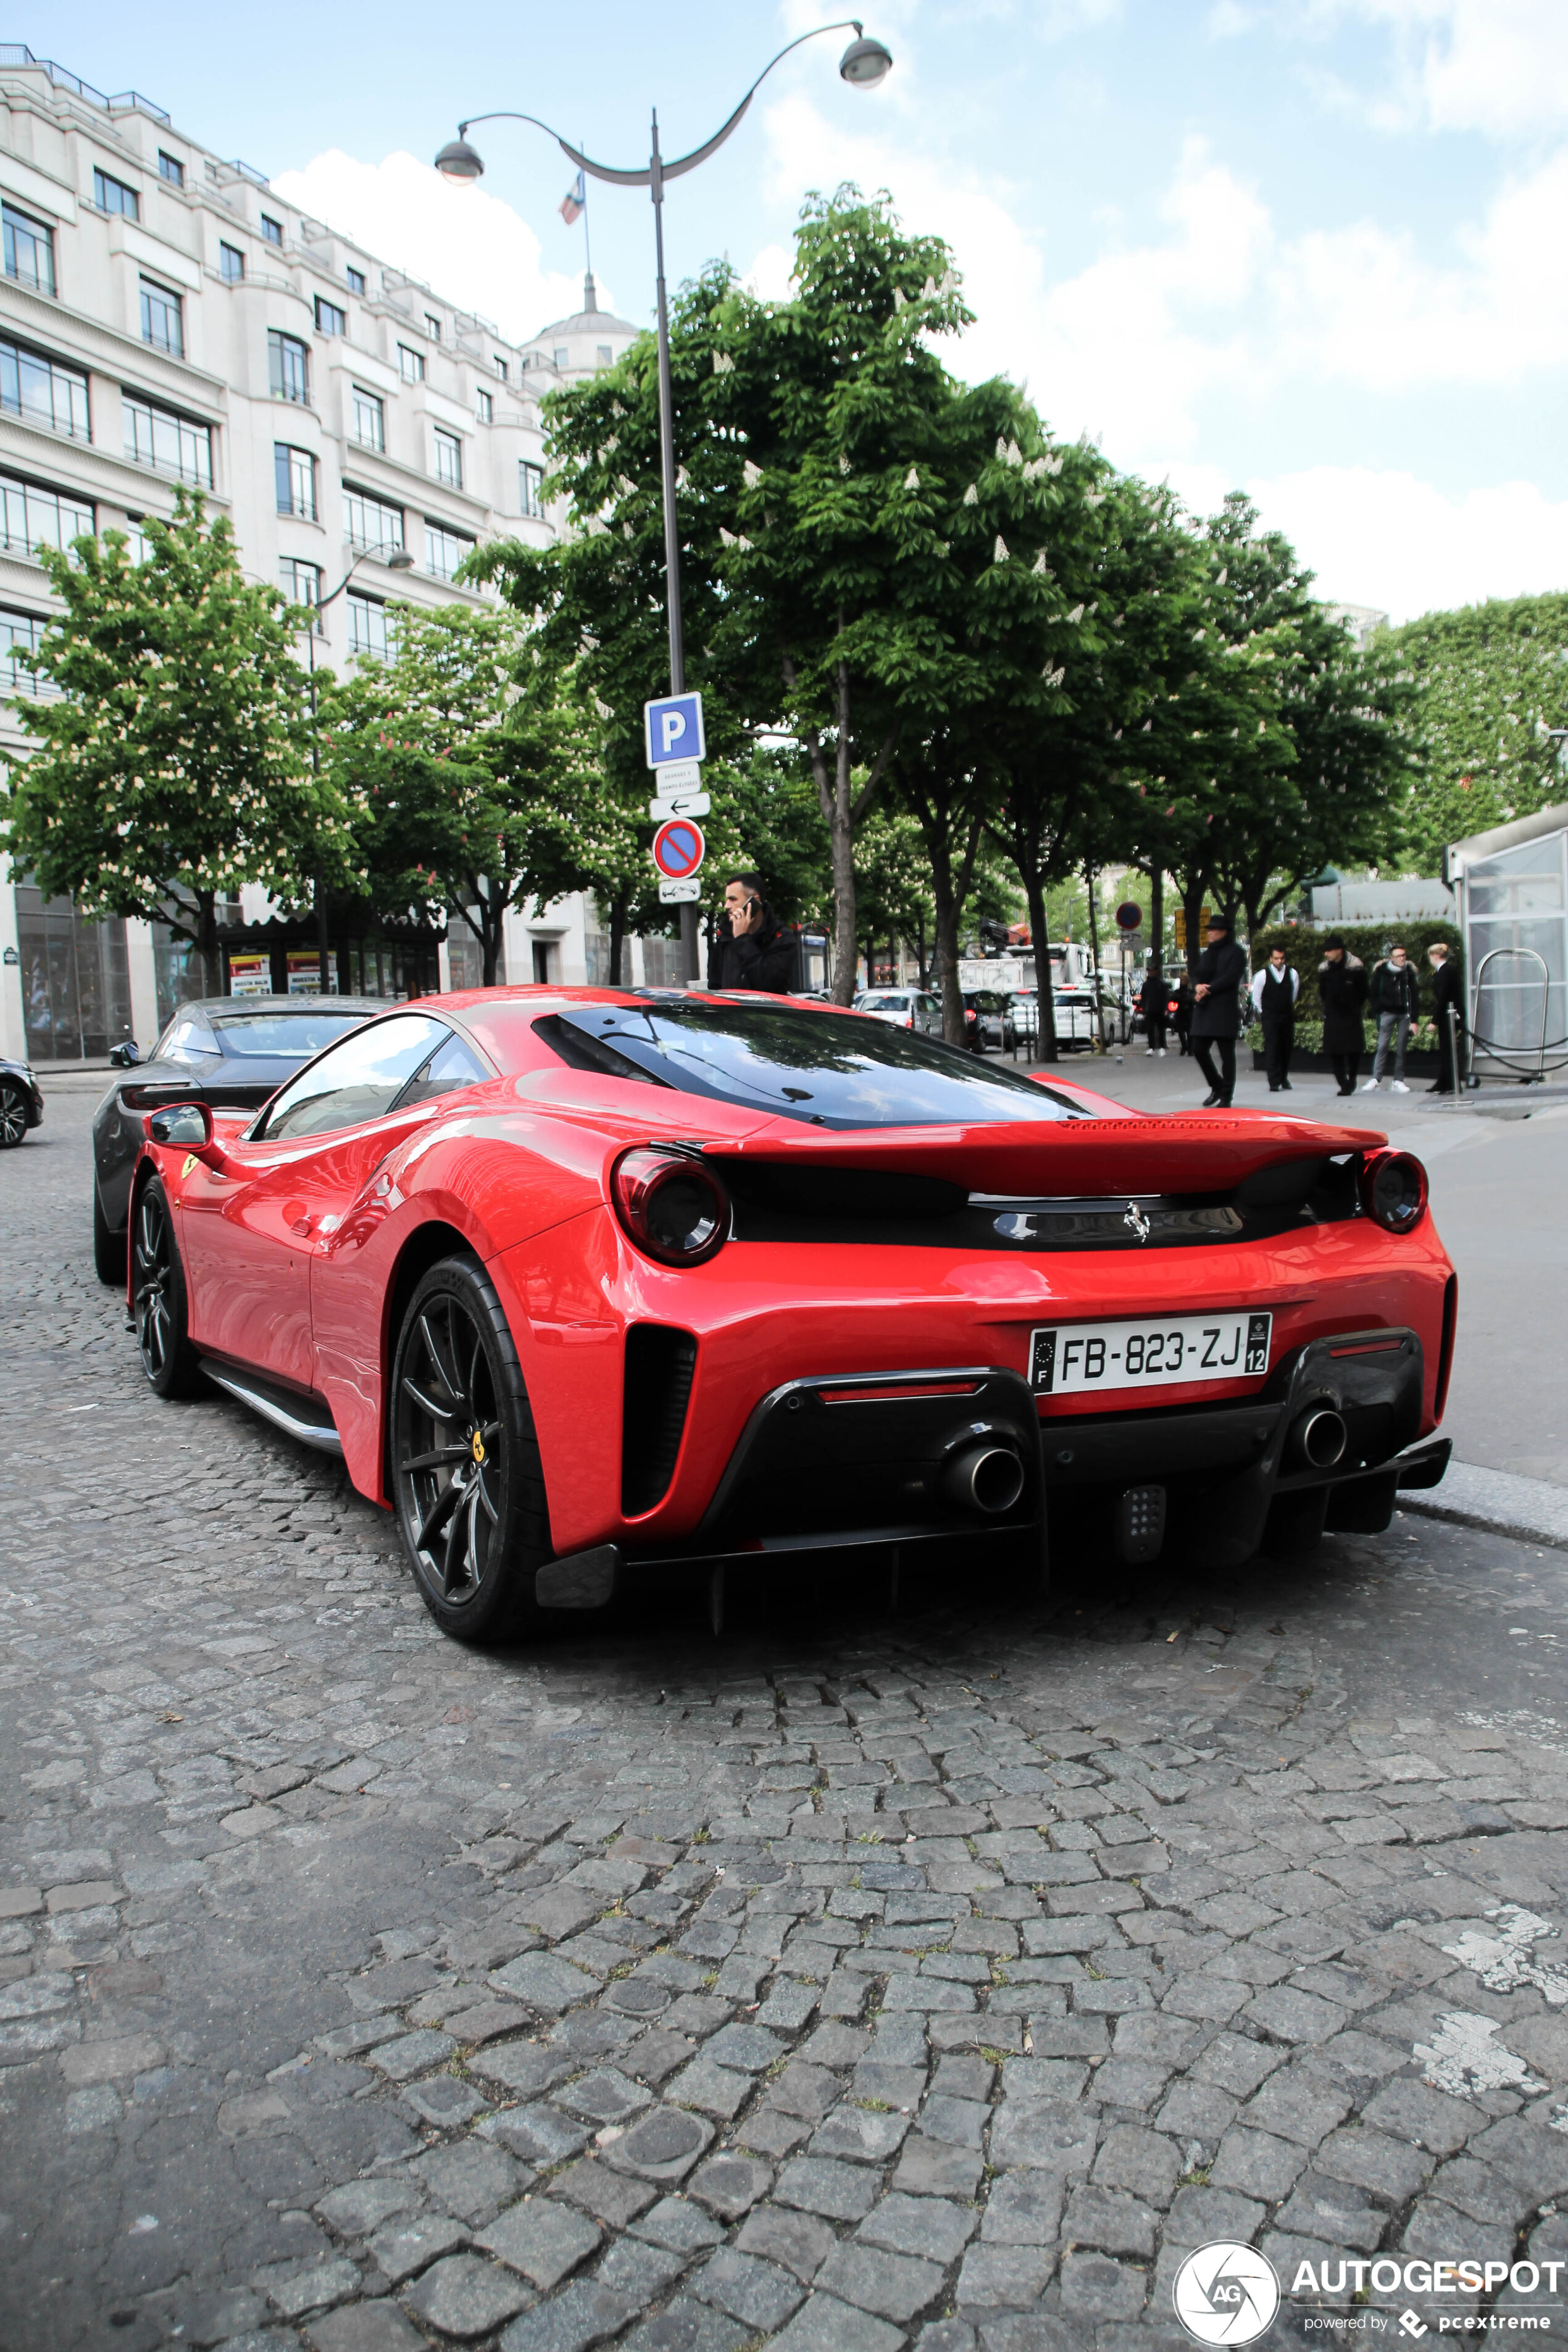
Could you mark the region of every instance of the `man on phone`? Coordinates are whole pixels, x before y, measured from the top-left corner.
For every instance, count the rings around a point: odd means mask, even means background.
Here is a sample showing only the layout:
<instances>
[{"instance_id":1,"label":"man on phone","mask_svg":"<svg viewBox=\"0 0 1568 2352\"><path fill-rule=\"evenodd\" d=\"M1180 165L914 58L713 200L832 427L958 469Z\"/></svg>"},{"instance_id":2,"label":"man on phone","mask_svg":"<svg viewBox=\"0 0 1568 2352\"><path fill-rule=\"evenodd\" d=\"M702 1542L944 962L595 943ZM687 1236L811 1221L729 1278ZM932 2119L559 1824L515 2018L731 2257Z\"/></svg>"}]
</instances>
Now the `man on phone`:
<instances>
[{"instance_id":1,"label":"man on phone","mask_svg":"<svg viewBox=\"0 0 1568 2352\"><path fill-rule=\"evenodd\" d=\"M751 870L732 874L726 881L722 912L717 919L709 961L709 986L719 991L748 990L781 993L787 992L795 982L796 952L795 938L778 925L763 898L762 877Z\"/></svg>"}]
</instances>

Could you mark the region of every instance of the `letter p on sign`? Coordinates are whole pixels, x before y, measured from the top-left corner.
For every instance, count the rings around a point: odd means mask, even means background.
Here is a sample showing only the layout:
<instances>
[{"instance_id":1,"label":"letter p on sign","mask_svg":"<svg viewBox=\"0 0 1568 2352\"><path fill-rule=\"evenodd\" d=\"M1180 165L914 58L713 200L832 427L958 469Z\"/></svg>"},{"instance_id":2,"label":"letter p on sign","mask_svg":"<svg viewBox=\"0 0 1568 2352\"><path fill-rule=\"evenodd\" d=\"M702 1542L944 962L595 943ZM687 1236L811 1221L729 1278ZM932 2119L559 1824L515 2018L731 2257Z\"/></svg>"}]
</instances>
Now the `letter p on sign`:
<instances>
[{"instance_id":1,"label":"letter p on sign","mask_svg":"<svg viewBox=\"0 0 1568 2352\"><path fill-rule=\"evenodd\" d=\"M706 753L701 695L694 692L651 700L645 704L645 733L647 767L657 770L663 765L704 760Z\"/></svg>"}]
</instances>

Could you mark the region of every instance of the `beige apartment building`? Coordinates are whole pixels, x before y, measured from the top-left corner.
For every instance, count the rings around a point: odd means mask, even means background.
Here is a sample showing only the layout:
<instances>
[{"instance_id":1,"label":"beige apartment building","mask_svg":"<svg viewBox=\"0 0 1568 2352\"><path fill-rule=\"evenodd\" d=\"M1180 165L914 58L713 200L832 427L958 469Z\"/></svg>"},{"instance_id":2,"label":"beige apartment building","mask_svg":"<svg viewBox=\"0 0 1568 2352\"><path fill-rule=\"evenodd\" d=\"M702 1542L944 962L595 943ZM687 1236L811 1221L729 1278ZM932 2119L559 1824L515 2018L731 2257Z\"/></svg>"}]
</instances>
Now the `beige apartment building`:
<instances>
[{"instance_id":1,"label":"beige apartment building","mask_svg":"<svg viewBox=\"0 0 1568 2352\"><path fill-rule=\"evenodd\" d=\"M259 171L212 155L137 92L110 98L19 46L0 46L0 695L39 690L28 663L53 602L36 547L118 529L137 551L146 517L171 515L179 485L197 487L231 522L247 572L321 610L312 649L322 664L385 654L388 600L477 603L452 575L471 546L500 535L546 543L557 527L542 505L542 394L616 361L638 331L598 308L588 278L583 312L542 329L524 346L277 197ZM162 926L132 921L89 924L19 877L0 878L0 1049L44 1065L98 1059L128 1034L147 1049L182 996L201 992L184 951ZM477 950L458 922L437 959L412 936L333 941L341 986L388 996L478 981ZM508 978L598 979L605 951L590 902L573 898L530 920L509 917ZM17 756L26 741L10 710L0 711L0 758ZM230 920L255 927L275 910L248 889ZM288 956L279 948L272 971L288 985Z\"/></svg>"}]
</instances>

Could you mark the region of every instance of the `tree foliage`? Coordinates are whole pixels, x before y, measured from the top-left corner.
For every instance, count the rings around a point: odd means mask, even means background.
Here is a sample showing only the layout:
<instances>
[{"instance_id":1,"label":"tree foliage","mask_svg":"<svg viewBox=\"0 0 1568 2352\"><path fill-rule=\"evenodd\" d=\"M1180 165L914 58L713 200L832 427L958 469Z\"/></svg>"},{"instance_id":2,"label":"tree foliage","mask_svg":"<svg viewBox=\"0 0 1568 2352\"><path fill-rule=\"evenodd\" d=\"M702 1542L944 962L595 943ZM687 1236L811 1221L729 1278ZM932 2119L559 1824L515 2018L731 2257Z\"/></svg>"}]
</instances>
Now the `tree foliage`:
<instances>
[{"instance_id":1,"label":"tree foliage","mask_svg":"<svg viewBox=\"0 0 1568 2352\"><path fill-rule=\"evenodd\" d=\"M1568 593L1549 593L1429 614L1379 637L1376 647L1414 688L1414 725L1424 747L1424 774L1405 813L1404 845L1407 865L1421 872L1437 873L1445 845L1530 814L1566 797L1557 748L1547 730L1568 725Z\"/></svg>"}]
</instances>

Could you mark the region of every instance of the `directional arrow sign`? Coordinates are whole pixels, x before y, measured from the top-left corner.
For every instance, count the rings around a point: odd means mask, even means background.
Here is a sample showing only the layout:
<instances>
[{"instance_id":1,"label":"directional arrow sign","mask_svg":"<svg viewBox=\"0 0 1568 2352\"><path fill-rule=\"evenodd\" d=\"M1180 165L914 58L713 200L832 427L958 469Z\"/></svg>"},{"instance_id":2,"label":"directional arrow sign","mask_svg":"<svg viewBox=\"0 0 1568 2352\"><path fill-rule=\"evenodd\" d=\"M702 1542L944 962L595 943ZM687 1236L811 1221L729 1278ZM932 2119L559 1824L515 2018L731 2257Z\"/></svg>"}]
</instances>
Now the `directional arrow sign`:
<instances>
[{"instance_id":1,"label":"directional arrow sign","mask_svg":"<svg viewBox=\"0 0 1568 2352\"><path fill-rule=\"evenodd\" d=\"M665 792L650 800L647 804L647 814L654 820L675 818L700 818L710 812L710 797L707 793L696 790L689 792Z\"/></svg>"},{"instance_id":2,"label":"directional arrow sign","mask_svg":"<svg viewBox=\"0 0 1568 2352\"><path fill-rule=\"evenodd\" d=\"M702 865L705 853L705 841L700 827L689 818L671 819L660 825L652 845L652 856L661 876L669 880L685 881L694 877Z\"/></svg>"}]
</instances>

